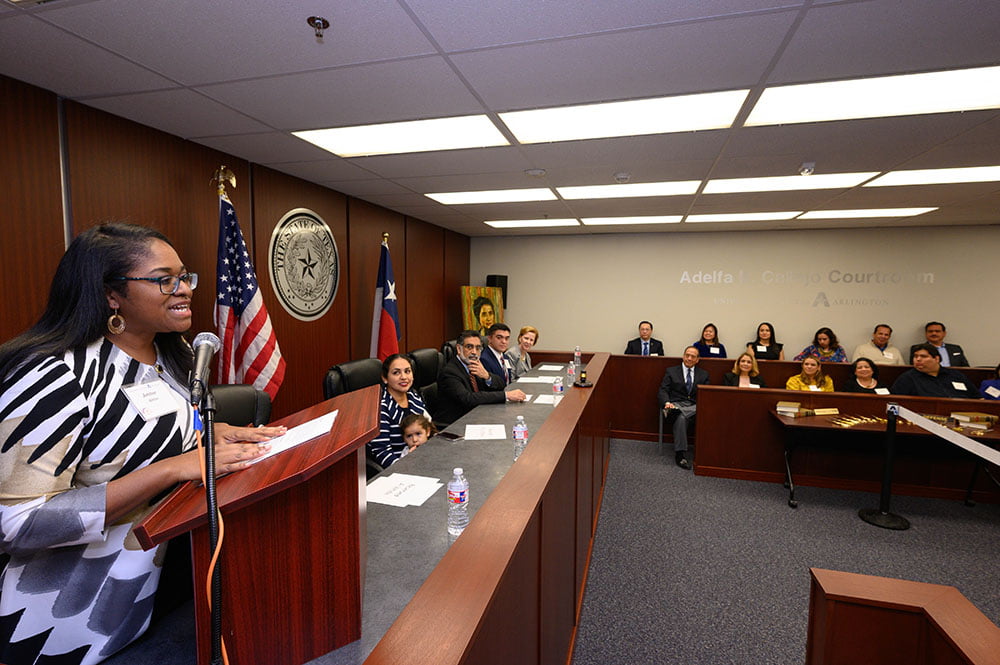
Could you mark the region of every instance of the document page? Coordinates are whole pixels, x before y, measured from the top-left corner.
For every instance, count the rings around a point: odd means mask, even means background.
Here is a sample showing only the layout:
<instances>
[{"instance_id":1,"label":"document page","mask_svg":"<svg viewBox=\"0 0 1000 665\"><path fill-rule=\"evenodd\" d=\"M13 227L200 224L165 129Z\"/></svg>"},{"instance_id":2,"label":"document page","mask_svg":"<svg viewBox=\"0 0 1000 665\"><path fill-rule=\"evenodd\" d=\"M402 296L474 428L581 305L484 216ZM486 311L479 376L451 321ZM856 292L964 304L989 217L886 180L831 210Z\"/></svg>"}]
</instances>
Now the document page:
<instances>
[{"instance_id":1,"label":"document page","mask_svg":"<svg viewBox=\"0 0 1000 665\"><path fill-rule=\"evenodd\" d=\"M464 437L467 440L502 440L506 439L505 426L502 424L467 424Z\"/></svg>"},{"instance_id":2,"label":"document page","mask_svg":"<svg viewBox=\"0 0 1000 665\"><path fill-rule=\"evenodd\" d=\"M367 501L400 507L411 506L420 506L435 492L445 485L436 478L396 473L377 478L367 485Z\"/></svg>"},{"instance_id":3,"label":"document page","mask_svg":"<svg viewBox=\"0 0 1000 665\"><path fill-rule=\"evenodd\" d=\"M249 462L254 464L305 442L316 438L322 435L329 433L340 410L335 410L329 413L291 428L284 435L270 439L271 450L266 454Z\"/></svg>"}]
</instances>

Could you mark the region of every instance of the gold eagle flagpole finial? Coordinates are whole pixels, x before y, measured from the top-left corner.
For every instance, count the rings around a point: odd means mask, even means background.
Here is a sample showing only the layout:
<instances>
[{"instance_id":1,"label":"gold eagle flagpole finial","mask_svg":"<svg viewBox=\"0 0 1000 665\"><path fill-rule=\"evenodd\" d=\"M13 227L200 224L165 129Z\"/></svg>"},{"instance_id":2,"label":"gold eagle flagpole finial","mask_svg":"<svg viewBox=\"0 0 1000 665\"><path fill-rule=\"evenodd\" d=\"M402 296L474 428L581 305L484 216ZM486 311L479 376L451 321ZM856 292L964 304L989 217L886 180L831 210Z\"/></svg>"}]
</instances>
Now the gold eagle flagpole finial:
<instances>
[{"instance_id":1,"label":"gold eagle flagpole finial","mask_svg":"<svg viewBox=\"0 0 1000 665\"><path fill-rule=\"evenodd\" d=\"M235 174L226 166L222 164L215 172L210 182L215 182L217 185L218 196L226 196L225 184L227 180L231 187L236 188L236 181Z\"/></svg>"},{"instance_id":2,"label":"gold eagle flagpole finial","mask_svg":"<svg viewBox=\"0 0 1000 665\"><path fill-rule=\"evenodd\" d=\"M387 245L388 243L389 233L387 232L383 232L382 237L382 242Z\"/></svg>"}]
</instances>

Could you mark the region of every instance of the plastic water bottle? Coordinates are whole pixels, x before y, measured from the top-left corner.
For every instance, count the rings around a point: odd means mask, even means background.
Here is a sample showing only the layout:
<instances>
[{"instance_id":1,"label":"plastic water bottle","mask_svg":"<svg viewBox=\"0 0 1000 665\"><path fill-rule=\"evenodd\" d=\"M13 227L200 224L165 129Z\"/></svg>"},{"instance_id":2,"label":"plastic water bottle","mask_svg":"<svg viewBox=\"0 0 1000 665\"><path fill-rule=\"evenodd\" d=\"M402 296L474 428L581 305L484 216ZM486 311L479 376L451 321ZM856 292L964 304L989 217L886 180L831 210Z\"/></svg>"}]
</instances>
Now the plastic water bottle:
<instances>
[{"instance_id":1,"label":"plastic water bottle","mask_svg":"<svg viewBox=\"0 0 1000 665\"><path fill-rule=\"evenodd\" d=\"M553 382L553 395L563 395L564 389L563 380L561 376L556 376Z\"/></svg>"},{"instance_id":2,"label":"plastic water bottle","mask_svg":"<svg viewBox=\"0 0 1000 665\"><path fill-rule=\"evenodd\" d=\"M528 429L525 422L524 417L519 415L513 428L514 446L514 461L517 461L523 452L528 442Z\"/></svg>"},{"instance_id":3,"label":"plastic water bottle","mask_svg":"<svg viewBox=\"0 0 1000 665\"><path fill-rule=\"evenodd\" d=\"M579 374L579 368L582 367L582 357L580 345L576 345L574 352L574 357L573 361L577 368L577 374Z\"/></svg>"},{"instance_id":4,"label":"plastic water bottle","mask_svg":"<svg viewBox=\"0 0 1000 665\"><path fill-rule=\"evenodd\" d=\"M449 535L456 536L460 535L469 523L468 507L469 497L469 484L464 475L462 467L456 467L453 471L454 476L447 486L449 506L447 527Z\"/></svg>"},{"instance_id":5,"label":"plastic water bottle","mask_svg":"<svg viewBox=\"0 0 1000 665\"><path fill-rule=\"evenodd\" d=\"M575 361L571 361L567 366L567 379L571 382L575 381L576 371L576 365Z\"/></svg>"}]
</instances>

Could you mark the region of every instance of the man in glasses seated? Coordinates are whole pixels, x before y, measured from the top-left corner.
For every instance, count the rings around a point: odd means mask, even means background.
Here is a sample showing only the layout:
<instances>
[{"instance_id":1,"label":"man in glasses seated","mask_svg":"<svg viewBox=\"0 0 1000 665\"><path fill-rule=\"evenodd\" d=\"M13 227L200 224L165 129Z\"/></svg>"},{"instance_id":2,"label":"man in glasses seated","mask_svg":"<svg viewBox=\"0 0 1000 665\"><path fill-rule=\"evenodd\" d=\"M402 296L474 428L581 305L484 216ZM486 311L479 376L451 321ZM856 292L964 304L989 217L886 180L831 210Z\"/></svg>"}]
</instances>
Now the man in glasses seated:
<instances>
[{"instance_id":1,"label":"man in glasses seated","mask_svg":"<svg viewBox=\"0 0 1000 665\"><path fill-rule=\"evenodd\" d=\"M505 401L522 402L526 397L524 392L518 389L506 391L503 378L489 372L484 368L480 360L483 349L482 339L476 331L466 330L459 334L456 344L457 355L443 367L438 381L439 403L435 413L435 422L450 424L481 404L504 403Z\"/></svg>"}]
</instances>

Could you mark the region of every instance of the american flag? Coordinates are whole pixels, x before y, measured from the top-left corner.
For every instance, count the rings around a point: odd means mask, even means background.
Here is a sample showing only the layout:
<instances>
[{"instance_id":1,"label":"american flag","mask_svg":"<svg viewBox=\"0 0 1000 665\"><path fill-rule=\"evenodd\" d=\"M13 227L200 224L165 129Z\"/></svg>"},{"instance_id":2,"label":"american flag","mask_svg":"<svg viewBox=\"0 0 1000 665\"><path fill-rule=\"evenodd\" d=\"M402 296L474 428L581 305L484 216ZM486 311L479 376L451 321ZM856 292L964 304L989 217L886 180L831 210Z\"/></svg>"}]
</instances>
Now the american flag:
<instances>
[{"instance_id":1,"label":"american flag","mask_svg":"<svg viewBox=\"0 0 1000 665\"><path fill-rule=\"evenodd\" d=\"M220 195L220 224L217 269L217 297L214 318L222 346L218 364L218 383L247 383L267 392L273 400L284 378L285 366L266 308L261 297L253 266L233 206L225 195Z\"/></svg>"},{"instance_id":2,"label":"american flag","mask_svg":"<svg viewBox=\"0 0 1000 665\"><path fill-rule=\"evenodd\" d=\"M373 322L370 353L370 357L376 357L381 360L385 360L388 356L399 352L398 344L399 330L396 285L394 278L387 240L383 240L381 246L379 267L375 291L373 310Z\"/></svg>"}]
</instances>

